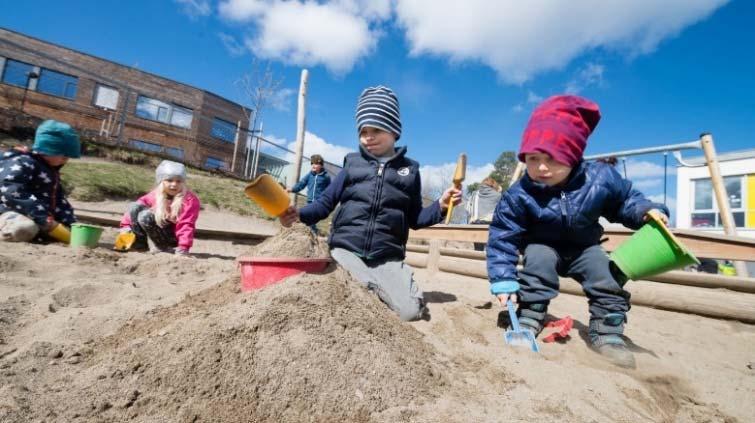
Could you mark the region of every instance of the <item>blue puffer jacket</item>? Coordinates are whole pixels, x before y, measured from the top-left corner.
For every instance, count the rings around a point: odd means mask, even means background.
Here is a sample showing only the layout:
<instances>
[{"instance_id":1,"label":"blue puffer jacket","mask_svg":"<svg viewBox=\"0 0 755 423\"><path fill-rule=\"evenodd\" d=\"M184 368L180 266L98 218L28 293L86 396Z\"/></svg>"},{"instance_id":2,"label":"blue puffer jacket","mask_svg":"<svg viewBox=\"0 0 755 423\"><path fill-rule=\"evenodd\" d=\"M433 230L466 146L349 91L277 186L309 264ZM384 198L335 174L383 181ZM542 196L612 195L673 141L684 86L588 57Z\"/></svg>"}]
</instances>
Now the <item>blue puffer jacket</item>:
<instances>
[{"instance_id":1,"label":"blue puffer jacket","mask_svg":"<svg viewBox=\"0 0 755 423\"><path fill-rule=\"evenodd\" d=\"M439 223L443 218L439 202L434 201L426 207L422 207L420 167L417 162L406 157L406 147L397 148L394 155L383 162L360 146L360 152L348 154L344 160L344 168L320 197L310 204L300 209L300 221L309 225L316 223L329 215L340 202L339 208L333 220L329 242L331 248L343 248L366 260L404 260L409 229L418 229Z\"/></svg>"},{"instance_id":2,"label":"blue puffer jacket","mask_svg":"<svg viewBox=\"0 0 755 423\"><path fill-rule=\"evenodd\" d=\"M331 183L330 177L325 170L324 170L319 173L310 172L296 184L292 188L292 192L297 193L306 187L307 189L307 202L310 203L319 197Z\"/></svg>"},{"instance_id":3,"label":"blue puffer jacket","mask_svg":"<svg viewBox=\"0 0 755 423\"><path fill-rule=\"evenodd\" d=\"M528 244L535 243L549 245L558 250L565 248L584 248L598 244L604 230L597 220L602 216L613 222L619 223L636 230L644 224L644 215L651 209L658 209L669 215L668 209L664 205L650 202L611 166L604 163L582 162L574 168L566 184L559 187L550 187L534 181L526 174L505 192L497 206L489 231L487 254L488 277L491 282L516 279L519 254Z\"/></svg>"}]
</instances>

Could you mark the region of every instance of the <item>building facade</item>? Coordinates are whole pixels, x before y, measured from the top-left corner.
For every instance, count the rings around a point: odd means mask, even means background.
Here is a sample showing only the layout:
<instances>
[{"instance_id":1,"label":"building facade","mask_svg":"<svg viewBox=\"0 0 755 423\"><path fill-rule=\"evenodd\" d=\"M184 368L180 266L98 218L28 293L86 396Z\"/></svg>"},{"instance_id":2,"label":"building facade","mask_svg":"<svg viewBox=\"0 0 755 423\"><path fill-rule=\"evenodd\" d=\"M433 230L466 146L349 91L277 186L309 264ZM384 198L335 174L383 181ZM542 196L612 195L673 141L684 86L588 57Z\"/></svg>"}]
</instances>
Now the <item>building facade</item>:
<instances>
[{"instance_id":1,"label":"building facade","mask_svg":"<svg viewBox=\"0 0 755 423\"><path fill-rule=\"evenodd\" d=\"M0 115L5 115L1 122L8 122L13 115L28 115L42 119L55 119L67 122L85 134L110 143L162 154L199 167L232 170L239 175L243 171L250 111L242 106L207 91L149 73L8 30L0 28ZM238 138L237 161L234 163L234 146Z\"/></svg>"},{"instance_id":2,"label":"building facade","mask_svg":"<svg viewBox=\"0 0 755 423\"><path fill-rule=\"evenodd\" d=\"M676 222L678 228L688 228L709 231L716 233L724 233L719 210L704 157L699 157L691 159L685 159L686 166L679 167L677 171L677 193ZM719 167L724 180L738 235L755 238L755 149L724 153L718 156Z\"/></svg>"}]
</instances>

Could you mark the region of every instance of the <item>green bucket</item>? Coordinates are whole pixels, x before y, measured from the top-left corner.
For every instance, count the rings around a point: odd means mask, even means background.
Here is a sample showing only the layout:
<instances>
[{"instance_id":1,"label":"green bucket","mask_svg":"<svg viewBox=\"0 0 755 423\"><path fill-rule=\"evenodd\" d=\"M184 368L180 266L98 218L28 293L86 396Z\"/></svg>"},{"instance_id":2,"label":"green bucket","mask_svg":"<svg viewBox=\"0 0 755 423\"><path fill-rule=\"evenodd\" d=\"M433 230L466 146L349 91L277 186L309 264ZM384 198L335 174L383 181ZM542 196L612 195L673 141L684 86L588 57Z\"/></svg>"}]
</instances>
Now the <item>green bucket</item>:
<instances>
[{"instance_id":1,"label":"green bucket","mask_svg":"<svg viewBox=\"0 0 755 423\"><path fill-rule=\"evenodd\" d=\"M650 221L637 231L626 241L610 254L610 258L619 270L629 279L636 280L693 264L700 264L699 260L677 240L675 236L666 228L665 224L652 215Z\"/></svg>"},{"instance_id":2,"label":"green bucket","mask_svg":"<svg viewBox=\"0 0 755 423\"><path fill-rule=\"evenodd\" d=\"M99 239L103 231L102 227L78 223L71 224L71 232L70 247L79 247L81 246L89 248L94 248L98 246Z\"/></svg>"}]
</instances>

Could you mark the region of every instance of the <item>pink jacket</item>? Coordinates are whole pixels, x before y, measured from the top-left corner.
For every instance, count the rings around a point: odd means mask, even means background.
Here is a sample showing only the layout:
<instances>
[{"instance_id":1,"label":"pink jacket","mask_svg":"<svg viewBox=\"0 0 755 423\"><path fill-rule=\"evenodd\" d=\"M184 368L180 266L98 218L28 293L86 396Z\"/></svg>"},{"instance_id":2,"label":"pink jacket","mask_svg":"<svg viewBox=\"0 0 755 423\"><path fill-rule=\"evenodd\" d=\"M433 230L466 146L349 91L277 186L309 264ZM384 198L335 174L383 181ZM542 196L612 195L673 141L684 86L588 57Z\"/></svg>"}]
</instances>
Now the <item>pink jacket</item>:
<instances>
[{"instance_id":1,"label":"pink jacket","mask_svg":"<svg viewBox=\"0 0 755 423\"><path fill-rule=\"evenodd\" d=\"M178 248L187 251L192 248L196 222L198 218L200 209L200 200L193 192L187 191L184 197L183 204L175 226L175 235L178 242ZM154 190L137 199L137 202L153 209L156 202L156 195ZM120 225L122 227L132 227L132 223L128 212L123 215Z\"/></svg>"}]
</instances>

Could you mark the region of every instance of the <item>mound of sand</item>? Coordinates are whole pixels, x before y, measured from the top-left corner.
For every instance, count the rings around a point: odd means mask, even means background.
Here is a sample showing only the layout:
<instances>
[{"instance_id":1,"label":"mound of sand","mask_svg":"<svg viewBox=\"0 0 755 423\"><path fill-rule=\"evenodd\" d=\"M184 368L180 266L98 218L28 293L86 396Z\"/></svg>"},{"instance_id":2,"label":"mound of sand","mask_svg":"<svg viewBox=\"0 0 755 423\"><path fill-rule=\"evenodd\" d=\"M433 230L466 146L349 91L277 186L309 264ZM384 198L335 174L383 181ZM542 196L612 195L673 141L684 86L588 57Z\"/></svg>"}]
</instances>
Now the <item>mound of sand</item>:
<instances>
[{"instance_id":1,"label":"mound of sand","mask_svg":"<svg viewBox=\"0 0 755 423\"><path fill-rule=\"evenodd\" d=\"M376 297L352 282L346 272L335 270L328 274L296 277L268 289L247 294L237 293L238 280L234 278L125 326L112 336L82 348L74 364L62 363L63 368L77 366L86 368L78 374L56 374L58 378L37 386L26 395L30 398L24 420L55 417L69 422L81 417L86 421L369 421L370 415L393 407L420 404L436 396L447 383L443 376L444 368L433 350L413 327L401 323ZM51 349L42 349L40 362L49 361ZM42 374L49 372L41 362L37 366Z\"/></svg>"},{"instance_id":2,"label":"mound of sand","mask_svg":"<svg viewBox=\"0 0 755 423\"><path fill-rule=\"evenodd\" d=\"M245 255L249 256L266 257L289 257L312 258L324 258L329 257L329 251L327 245L312 234L311 230L306 226L300 223L296 223L289 228L282 228L280 232L275 236L269 238L249 250Z\"/></svg>"}]
</instances>

